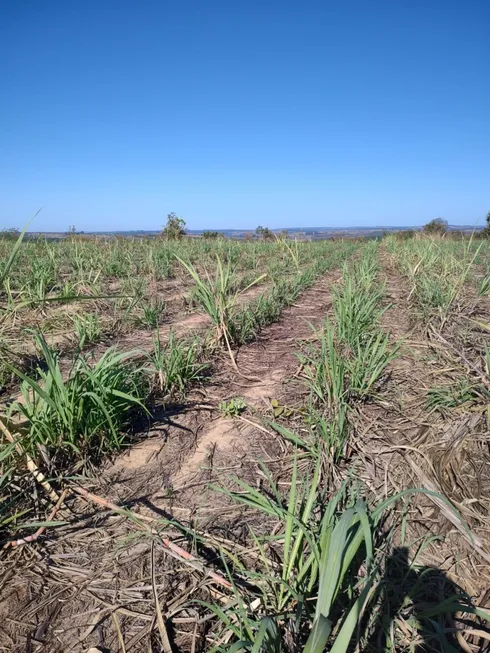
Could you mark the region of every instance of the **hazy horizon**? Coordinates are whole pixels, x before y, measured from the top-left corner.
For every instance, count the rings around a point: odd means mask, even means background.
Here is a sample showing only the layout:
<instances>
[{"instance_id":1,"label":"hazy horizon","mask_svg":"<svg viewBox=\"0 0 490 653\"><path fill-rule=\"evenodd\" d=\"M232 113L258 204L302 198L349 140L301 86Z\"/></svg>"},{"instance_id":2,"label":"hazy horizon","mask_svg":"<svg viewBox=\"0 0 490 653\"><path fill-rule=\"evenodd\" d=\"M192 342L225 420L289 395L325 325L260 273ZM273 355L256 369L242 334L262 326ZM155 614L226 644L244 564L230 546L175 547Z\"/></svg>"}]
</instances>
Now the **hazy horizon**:
<instances>
[{"instance_id":1,"label":"hazy horizon","mask_svg":"<svg viewBox=\"0 0 490 653\"><path fill-rule=\"evenodd\" d=\"M283 230L308 232L316 230L321 231L354 230L380 230L385 229L389 230L420 229L425 225L397 225L399 226L372 224L374 225L328 226L307 226L275 227L270 230L275 232ZM128 229L110 229L88 230L76 229L77 233L101 234L108 233L160 233L163 229L126 228ZM202 233L206 231L229 232L255 232L256 227L252 228L233 228L205 227L197 229L186 226L187 233ZM469 229L473 228L478 229L484 227L484 223L477 225L454 224L448 223L449 229L456 229L460 228ZM63 234L67 233L67 229L59 231L51 230L37 230L33 228L28 228L27 233L56 233ZM268 225L263 224L264 227Z\"/></svg>"}]
</instances>

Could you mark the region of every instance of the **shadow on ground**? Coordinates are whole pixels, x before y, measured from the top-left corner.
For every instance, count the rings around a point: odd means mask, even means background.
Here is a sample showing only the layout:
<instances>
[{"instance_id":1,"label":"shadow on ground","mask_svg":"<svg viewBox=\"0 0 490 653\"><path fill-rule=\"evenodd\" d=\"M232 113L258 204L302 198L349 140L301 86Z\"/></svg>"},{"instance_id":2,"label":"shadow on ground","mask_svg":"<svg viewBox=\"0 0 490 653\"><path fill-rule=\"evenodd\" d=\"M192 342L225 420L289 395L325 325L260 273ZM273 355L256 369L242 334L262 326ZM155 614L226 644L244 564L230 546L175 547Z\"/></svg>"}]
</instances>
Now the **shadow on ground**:
<instances>
[{"instance_id":1,"label":"shadow on ground","mask_svg":"<svg viewBox=\"0 0 490 653\"><path fill-rule=\"evenodd\" d=\"M455 610L448 608L456 603L468 605L472 602L462 589L452 582L442 570L431 567L414 568L409 562L407 547L397 547L387 561L384 578L379 589L382 608L377 621L374 626L374 632L369 642L369 651L383 652L394 650L406 650L415 653L426 653L434 651L446 653L454 653L465 650L458 641L453 615ZM487 646L476 651L490 651ZM394 640L395 629L397 631L396 642ZM402 649L400 640L405 641Z\"/></svg>"}]
</instances>

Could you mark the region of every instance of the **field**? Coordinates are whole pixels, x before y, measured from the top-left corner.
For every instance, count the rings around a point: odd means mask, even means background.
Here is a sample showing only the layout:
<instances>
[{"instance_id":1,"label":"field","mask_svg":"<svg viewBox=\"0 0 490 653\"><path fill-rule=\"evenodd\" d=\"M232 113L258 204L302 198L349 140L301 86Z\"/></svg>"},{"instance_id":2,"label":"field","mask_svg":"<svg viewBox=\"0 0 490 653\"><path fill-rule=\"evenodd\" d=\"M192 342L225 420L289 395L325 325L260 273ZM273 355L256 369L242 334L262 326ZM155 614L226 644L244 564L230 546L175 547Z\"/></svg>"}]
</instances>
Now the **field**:
<instances>
[{"instance_id":1,"label":"field","mask_svg":"<svg viewBox=\"0 0 490 653\"><path fill-rule=\"evenodd\" d=\"M112 653L231 651L320 653L324 651L490 651L490 243L486 240L391 236L379 240L273 241L118 239L105 241L74 237L59 241L0 239L0 482L1 588L0 651L108 651Z\"/></svg>"}]
</instances>

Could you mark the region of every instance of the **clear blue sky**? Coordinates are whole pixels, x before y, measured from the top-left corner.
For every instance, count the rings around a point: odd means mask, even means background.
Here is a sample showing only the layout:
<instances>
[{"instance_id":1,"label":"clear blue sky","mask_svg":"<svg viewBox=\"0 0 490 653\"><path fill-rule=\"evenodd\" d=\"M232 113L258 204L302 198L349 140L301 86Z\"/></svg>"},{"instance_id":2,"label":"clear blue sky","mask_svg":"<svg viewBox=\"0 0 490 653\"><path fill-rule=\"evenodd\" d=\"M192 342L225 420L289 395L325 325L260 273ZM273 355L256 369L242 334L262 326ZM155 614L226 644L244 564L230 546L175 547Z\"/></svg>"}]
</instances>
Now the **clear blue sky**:
<instances>
[{"instance_id":1,"label":"clear blue sky","mask_svg":"<svg viewBox=\"0 0 490 653\"><path fill-rule=\"evenodd\" d=\"M20 226L42 206L31 230L64 230L72 223L80 230L159 228L171 210L185 217L189 228L255 228L259 223L270 227L421 224L440 215L454 224L482 222L490 204L490 0L212 0L3 0L0 4L0 136L0 228Z\"/></svg>"}]
</instances>

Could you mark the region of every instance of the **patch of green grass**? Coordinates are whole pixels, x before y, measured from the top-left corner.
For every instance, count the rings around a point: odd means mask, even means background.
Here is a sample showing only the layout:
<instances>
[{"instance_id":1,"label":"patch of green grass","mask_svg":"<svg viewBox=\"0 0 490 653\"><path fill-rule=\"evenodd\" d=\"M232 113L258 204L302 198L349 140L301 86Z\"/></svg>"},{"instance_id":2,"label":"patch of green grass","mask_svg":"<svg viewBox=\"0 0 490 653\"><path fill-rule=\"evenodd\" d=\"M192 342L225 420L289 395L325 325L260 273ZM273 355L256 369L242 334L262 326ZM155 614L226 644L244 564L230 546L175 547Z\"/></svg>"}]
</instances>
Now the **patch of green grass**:
<instances>
[{"instance_id":1,"label":"patch of green grass","mask_svg":"<svg viewBox=\"0 0 490 653\"><path fill-rule=\"evenodd\" d=\"M316 401L331 409L355 397L363 398L371 394L390 364L398 355L398 346L390 347L388 334L379 331L357 341L351 349L344 346L336 340L335 329L328 320L323 329L316 332L318 344L310 346L306 354L300 354L300 360L303 366L307 386Z\"/></svg>"},{"instance_id":2,"label":"patch of green grass","mask_svg":"<svg viewBox=\"0 0 490 653\"><path fill-rule=\"evenodd\" d=\"M134 366L132 353L118 353L111 349L107 350L99 360L92 365L80 353L76 354L73 364L67 375L63 376L58 354L49 347L41 335L36 335L36 343L42 355L43 366L37 369L37 379L13 368L15 375L22 381L21 386L22 399L11 404L9 411L10 417L26 422L27 427L22 439L22 447L36 459L39 454L38 445L43 446L50 456L89 457L121 448L125 438L125 428L135 410L145 411L144 403L148 392L146 377L142 369Z\"/></svg>"},{"instance_id":3,"label":"patch of green grass","mask_svg":"<svg viewBox=\"0 0 490 653\"><path fill-rule=\"evenodd\" d=\"M307 472L300 475L296 459L287 483L283 474L279 486L268 467L261 465L262 484L260 488L235 477L236 491L214 488L250 510L255 517L249 529L251 548L256 552L252 560L240 552L222 548L221 556L231 584L230 600L204 604L220 625L211 629L211 651L260 651L278 653L289 651L346 653L351 650L389 650L376 648L382 640L393 650L403 650L407 642L420 640L420 632L434 651L450 651L446 628L453 627L456 612L461 611L490 621L490 615L474 606L470 598L447 582L442 596L429 590L429 570L408 559L408 546L395 547L395 540L404 540L405 518L397 519L401 502L419 490L407 490L380 502L365 500L354 483L346 482L337 493L329 495L324 489L321 472L321 448L318 448ZM419 553L430 541L430 537L418 542ZM283 492L285 484L290 490Z\"/></svg>"},{"instance_id":4,"label":"patch of green grass","mask_svg":"<svg viewBox=\"0 0 490 653\"><path fill-rule=\"evenodd\" d=\"M207 365L202 362L202 350L198 340L194 339L189 342L179 341L171 330L170 332L168 342L162 346L159 333L154 335L152 350L145 354L147 361L145 370L149 373L153 387L157 387L165 399L184 398L188 387L203 378Z\"/></svg>"},{"instance_id":5,"label":"patch of green grass","mask_svg":"<svg viewBox=\"0 0 490 653\"><path fill-rule=\"evenodd\" d=\"M161 318L165 310L165 301L160 297L152 297L149 301L142 304L140 306L141 313L139 317L139 323L151 329L157 328L161 322Z\"/></svg>"},{"instance_id":6,"label":"patch of green grass","mask_svg":"<svg viewBox=\"0 0 490 653\"><path fill-rule=\"evenodd\" d=\"M464 405L469 406L474 403L478 403L490 400L490 395L488 391L482 384L473 382L466 378L462 378L457 381L444 386L430 388L427 392L426 404L428 409L441 410L460 407Z\"/></svg>"},{"instance_id":7,"label":"patch of green grass","mask_svg":"<svg viewBox=\"0 0 490 653\"><path fill-rule=\"evenodd\" d=\"M380 380L386 372L389 365L398 355L399 345L389 346L389 335L380 330L369 335L365 338L357 341L352 350L352 358L347 358L347 366L349 395L364 398L371 394Z\"/></svg>"},{"instance_id":8,"label":"patch of green grass","mask_svg":"<svg viewBox=\"0 0 490 653\"><path fill-rule=\"evenodd\" d=\"M87 313L81 316L77 316L73 318L74 329L77 338L78 346L81 350L86 345L91 344L98 341L102 334L102 328L98 314Z\"/></svg>"},{"instance_id":9,"label":"patch of green grass","mask_svg":"<svg viewBox=\"0 0 490 653\"><path fill-rule=\"evenodd\" d=\"M312 406L319 412L317 428L335 461L346 451L346 445L349 435L349 412L352 402L373 397L391 362L397 357L399 345L390 346L389 335L380 329L379 320L384 311L380 306L384 288L377 283L376 242L363 250L360 260L351 266L344 265L343 282L338 289L334 289L334 302L335 326L328 318L321 329L313 330L316 339L299 356L306 385L309 390Z\"/></svg>"},{"instance_id":10,"label":"patch of green grass","mask_svg":"<svg viewBox=\"0 0 490 653\"><path fill-rule=\"evenodd\" d=\"M380 306L380 300L384 293L384 289L377 284L367 285L358 281L350 272L344 271L344 282L341 286L334 289L334 307L337 333L339 338L352 346L370 331L377 326L384 311Z\"/></svg>"},{"instance_id":11,"label":"patch of green grass","mask_svg":"<svg viewBox=\"0 0 490 653\"><path fill-rule=\"evenodd\" d=\"M345 401L348 389L346 385L348 370L346 361L335 342L335 330L328 318L323 329L315 332L317 343L308 347L306 353L300 354L299 358L304 370L304 378L314 400L330 409L340 405Z\"/></svg>"}]
</instances>

